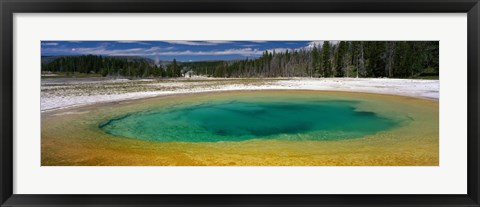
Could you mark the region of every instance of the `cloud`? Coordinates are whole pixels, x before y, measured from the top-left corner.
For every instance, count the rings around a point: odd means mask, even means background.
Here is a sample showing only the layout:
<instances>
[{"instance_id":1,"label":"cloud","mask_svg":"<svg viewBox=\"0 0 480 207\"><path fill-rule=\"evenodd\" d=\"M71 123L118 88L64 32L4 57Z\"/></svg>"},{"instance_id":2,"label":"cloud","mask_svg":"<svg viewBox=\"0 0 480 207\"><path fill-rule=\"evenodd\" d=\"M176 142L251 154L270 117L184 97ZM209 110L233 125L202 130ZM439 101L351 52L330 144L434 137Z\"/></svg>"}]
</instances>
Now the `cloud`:
<instances>
[{"instance_id":1,"label":"cloud","mask_svg":"<svg viewBox=\"0 0 480 207\"><path fill-rule=\"evenodd\" d=\"M214 45L223 44L234 43L231 41L162 41L172 44L178 44L194 46L202 46Z\"/></svg>"},{"instance_id":2,"label":"cloud","mask_svg":"<svg viewBox=\"0 0 480 207\"><path fill-rule=\"evenodd\" d=\"M267 51L271 53L276 52L274 53L278 53L282 52L282 53L288 50L291 51L296 49L288 48L274 48L272 49L268 49Z\"/></svg>"},{"instance_id":3,"label":"cloud","mask_svg":"<svg viewBox=\"0 0 480 207\"><path fill-rule=\"evenodd\" d=\"M306 45L308 46L302 47L305 49L311 49L309 50L313 49L314 46L318 47L316 48L320 48L324 45L322 44L326 41L311 41ZM331 41L329 41L331 45L335 45L339 43L339 41L335 40ZM298 48L301 49L302 49L302 48Z\"/></svg>"},{"instance_id":4,"label":"cloud","mask_svg":"<svg viewBox=\"0 0 480 207\"><path fill-rule=\"evenodd\" d=\"M309 49L313 49L315 47L319 48L322 47L322 46L324 42L325 41L313 41L309 42L307 46L305 48Z\"/></svg>"},{"instance_id":5,"label":"cloud","mask_svg":"<svg viewBox=\"0 0 480 207\"><path fill-rule=\"evenodd\" d=\"M76 53L83 54L105 55L112 56L142 56L154 54L156 52L161 50L162 49L158 47L146 48L137 48L121 49L117 49L111 50L107 49L103 46L99 46L101 47L85 48L74 48Z\"/></svg>"},{"instance_id":6,"label":"cloud","mask_svg":"<svg viewBox=\"0 0 480 207\"><path fill-rule=\"evenodd\" d=\"M187 56L185 55L194 56L221 55L232 55L253 56L257 56L261 55L266 50L260 50L253 48L234 48L223 50L197 51L188 50L180 51L172 51L173 47L160 47L140 48L118 49L108 49L104 46L97 46L99 47L75 48L46 48L42 49L42 53L61 53L74 54L85 55L90 54L94 55L117 56L160 56L164 55L173 56ZM267 50L271 52L274 50L278 52L284 51L290 48L272 48L272 49Z\"/></svg>"},{"instance_id":7,"label":"cloud","mask_svg":"<svg viewBox=\"0 0 480 207\"><path fill-rule=\"evenodd\" d=\"M240 46L247 47L254 47L259 45L256 44L245 44Z\"/></svg>"},{"instance_id":8,"label":"cloud","mask_svg":"<svg viewBox=\"0 0 480 207\"><path fill-rule=\"evenodd\" d=\"M290 48L273 48L265 50L261 50L254 48L234 48L230 49L223 50L209 51L193 51L189 50L183 51L179 51L161 52L157 54L162 55L167 55L172 56L176 55L178 56L187 55L196 56L215 55L232 55L253 56L258 56L262 55L265 51L272 52L274 51L278 53L279 52L284 52L287 50L293 50Z\"/></svg>"},{"instance_id":9,"label":"cloud","mask_svg":"<svg viewBox=\"0 0 480 207\"><path fill-rule=\"evenodd\" d=\"M60 44L56 42L42 42L41 45L44 46L57 46Z\"/></svg>"},{"instance_id":10,"label":"cloud","mask_svg":"<svg viewBox=\"0 0 480 207\"><path fill-rule=\"evenodd\" d=\"M222 50L210 51L194 51L188 50L184 51L180 51L162 52L157 54L162 55L171 55L169 56L178 55L178 56L185 55L199 56L212 55L233 55L252 56L261 55L263 51L257 49L249 48L233 48L231 49Z\"/></svg>"},{"instance_id":11,"label":"cloud","mask_svg":"<svg viewBox=\"0 0 480 207\"><path fill-rule=\"evenodd\" d=\"M52 53L69 54L86 55L90 54L95 55L118 56L149 56L156 55L163 51L168 51L174 49L174 47L154 47L144 48L138 47L140 48L118 49L107 49L107 45L101 44L100 46L94 47L78 47L70 48L62 47L46 48L42 48L42 53Z\"/></svg>"},{"instance_id":12,"label":"cloud","mask_svg":"<svg viewBox=\"0 0 480 207\"><path fill-rule=\"evenodd\" d=\"M215 40L213 41L203 41L205 42L213 44L225 44L234 43L234 41L225 41L219 40Z\"/></svg>"},{"instance_id":13,"label":"cloud","mask_svg":"<svg viewBox=\"0 0 480 207\"><path fill-rule=\"evenodd\" d=\"M132 44L137 44L146 45L150 45L150 43L141 41L116 41L117 43Z\"/></svg>"}]
</instances>

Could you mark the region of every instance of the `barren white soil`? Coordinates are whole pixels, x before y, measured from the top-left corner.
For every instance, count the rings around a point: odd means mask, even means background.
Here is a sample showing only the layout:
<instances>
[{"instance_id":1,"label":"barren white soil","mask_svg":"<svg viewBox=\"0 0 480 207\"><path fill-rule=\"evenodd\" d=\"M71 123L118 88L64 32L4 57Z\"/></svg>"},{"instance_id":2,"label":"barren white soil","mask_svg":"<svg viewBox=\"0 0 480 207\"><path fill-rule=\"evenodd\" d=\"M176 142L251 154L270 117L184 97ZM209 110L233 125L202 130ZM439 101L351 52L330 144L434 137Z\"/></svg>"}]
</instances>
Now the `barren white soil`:
<instances>
[{"instance_id":1,"label":"barren white soil","mask_svg":"<svg viewBox=\"0 0 480 207\"><path fill-rule=\"evenodd\" d=\"M433 80L401 79L373 78L320 78L256 79L232 79L210 78L174 79L146 79L138 80L91 78L75 79L53 78L42 79L41 92L41 111L48 111L62 108L107 102L135 99L172 94L207 92L216 91L245 90L273 90L277 89L288 90L320 90L339 91L362 92L398 95L432 99L439 99L439 80Z\"/></svg>"}]
</instances>

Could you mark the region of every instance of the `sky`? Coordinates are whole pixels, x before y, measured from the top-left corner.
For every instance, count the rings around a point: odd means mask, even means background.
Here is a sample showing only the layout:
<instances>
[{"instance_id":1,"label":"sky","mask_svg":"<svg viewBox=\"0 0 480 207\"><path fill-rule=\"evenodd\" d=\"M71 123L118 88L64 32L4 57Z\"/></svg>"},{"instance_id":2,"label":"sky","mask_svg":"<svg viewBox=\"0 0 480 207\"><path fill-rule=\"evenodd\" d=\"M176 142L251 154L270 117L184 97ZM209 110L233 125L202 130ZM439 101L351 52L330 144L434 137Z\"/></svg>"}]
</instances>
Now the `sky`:
<instances>
[{"instance_id":1,"label":"sky","mask_svg":"<svg viewBox=\"0 0 480 207\"><path fill-rule=\"evenodd\" d=\"M228 60L254 58L261 56L264 51L270 51L283 52L288 49L289 50L305 48L312 48L314 44L319 47L324 41L41 41L41 56L48 56L94 55L113 56L140 56L150 58L157 61L164 60L170 61L174 59L184 62L192 61L215 60Z\"/></svg>"}]
</instances>

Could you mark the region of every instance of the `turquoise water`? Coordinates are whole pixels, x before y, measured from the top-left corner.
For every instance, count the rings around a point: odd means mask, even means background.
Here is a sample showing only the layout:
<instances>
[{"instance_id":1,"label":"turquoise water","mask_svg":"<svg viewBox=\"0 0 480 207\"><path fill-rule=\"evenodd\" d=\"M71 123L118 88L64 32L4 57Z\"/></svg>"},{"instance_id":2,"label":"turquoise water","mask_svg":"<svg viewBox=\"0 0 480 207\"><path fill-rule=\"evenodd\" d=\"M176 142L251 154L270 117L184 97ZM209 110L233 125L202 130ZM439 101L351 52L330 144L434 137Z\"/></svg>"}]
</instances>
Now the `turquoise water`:
<instances>
[{"instance_id":1,"label":"turquoise water","mask_svg":"<svg viewBox=\"0 0 480 207\"><path fill-rule=\"evenodd\" d=\"M249 101L235 100L233 101L219 101L187 106L178 106L129 114L109 120L99 126L105 132L113 135L146 140L168 142L172 141L191 142L240 141L252 139L314 140L332 140L357 138L394 128L399 122L382 117L373 112L361 111L356 110L357 101L303 101L299 100L289 101Z\"/></svg>"}]
</instances>

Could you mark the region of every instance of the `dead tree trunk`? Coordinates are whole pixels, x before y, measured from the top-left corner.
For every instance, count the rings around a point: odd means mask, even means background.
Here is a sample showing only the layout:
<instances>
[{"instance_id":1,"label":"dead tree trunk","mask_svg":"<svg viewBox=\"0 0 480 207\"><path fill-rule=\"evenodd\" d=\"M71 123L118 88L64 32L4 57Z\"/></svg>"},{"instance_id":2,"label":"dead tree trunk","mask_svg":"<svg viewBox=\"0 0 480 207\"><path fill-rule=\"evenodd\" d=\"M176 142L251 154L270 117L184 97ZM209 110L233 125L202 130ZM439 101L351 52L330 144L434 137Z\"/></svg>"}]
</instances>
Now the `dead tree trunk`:
<instances>
[{"instance_id":1,"label":"dead tree trunk","mask_svg":"<svg viewBox=\"0 0 480 207\"><path fill-rule=\"evenodd\" d=\"M385 73L388 77L392 77L393 75L393 66L394 56L395 46L395 42L391 41L389 42L387 42L386 49L386 64Z\"/></svg>"}]
</instances>

